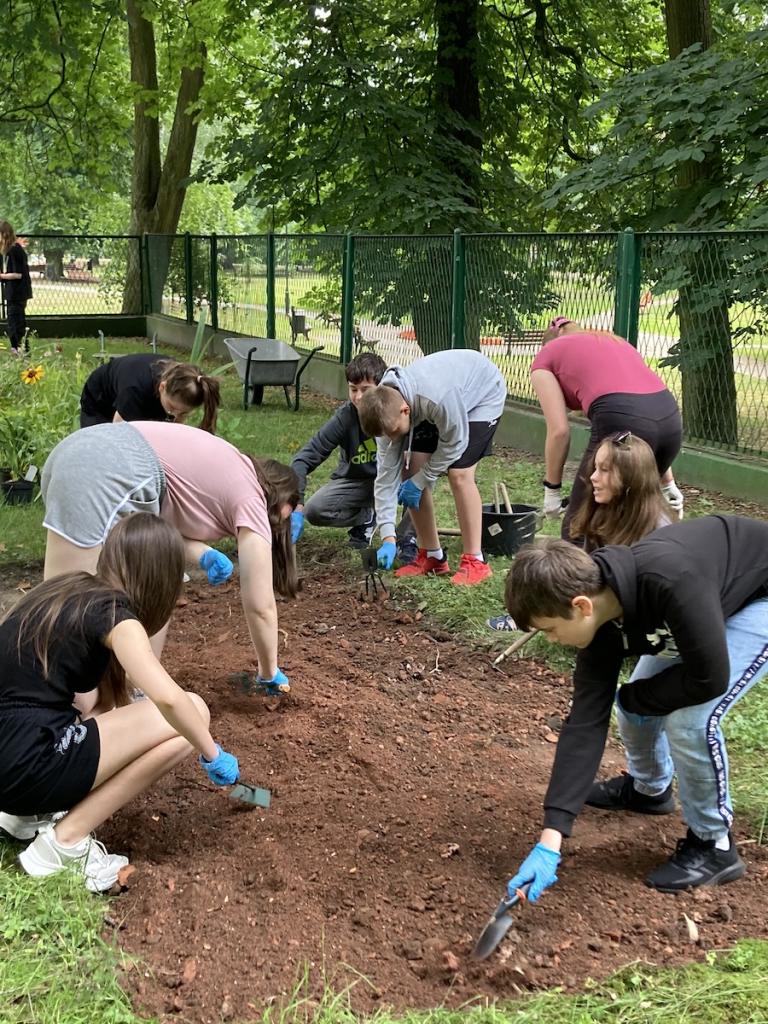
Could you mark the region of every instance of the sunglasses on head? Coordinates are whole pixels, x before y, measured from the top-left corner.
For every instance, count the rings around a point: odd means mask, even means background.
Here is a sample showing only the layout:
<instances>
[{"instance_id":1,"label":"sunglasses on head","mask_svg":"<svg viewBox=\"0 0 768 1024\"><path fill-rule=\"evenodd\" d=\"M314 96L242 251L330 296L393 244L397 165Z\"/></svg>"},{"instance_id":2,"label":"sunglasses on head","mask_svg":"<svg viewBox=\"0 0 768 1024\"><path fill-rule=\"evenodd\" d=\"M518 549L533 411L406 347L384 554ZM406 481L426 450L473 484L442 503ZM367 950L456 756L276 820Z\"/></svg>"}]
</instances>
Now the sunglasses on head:
<instances>
[{"instance_id":1,"label":"sunglasses on head","mask_svg":"<svg viewBox=\"0 0 768 1024\"><path fill-rule=\"evenodd\" d=\"M627 448L630 446L632 438L632 433L629 431L624 431L611 438L611 443L615 446L621 448Z\"/></svg>"}]
</instances>

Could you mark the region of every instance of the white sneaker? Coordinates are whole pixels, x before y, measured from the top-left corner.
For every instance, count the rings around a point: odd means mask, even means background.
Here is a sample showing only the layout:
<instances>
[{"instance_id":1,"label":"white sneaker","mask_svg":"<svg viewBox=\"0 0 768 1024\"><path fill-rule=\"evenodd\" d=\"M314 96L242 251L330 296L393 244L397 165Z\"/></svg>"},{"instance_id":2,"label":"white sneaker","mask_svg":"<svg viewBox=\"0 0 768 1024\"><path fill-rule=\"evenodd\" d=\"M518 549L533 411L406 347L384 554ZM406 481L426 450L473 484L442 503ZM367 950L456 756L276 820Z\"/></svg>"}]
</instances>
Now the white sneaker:
<instances>
[{"instance_id":1,"label":"white sneaker","mask_svg":"<svg viewBox=\"0 0 768 1024\"><path fill-rule=\"evenodd\" d=\"M73 864L84 875L86 887L92 892L108 891L117 881L119 871L129 864L127 857L108 854L103 844L90 835L73 847L63 847L56 839L52 823L42 828L32 843L18 857L19 862L26 873L33 877L47 877Z\"/></svg>"},{"instance_id":2,"label":"white sneaker","mask_svg":"<svg viewBox=\"0 0 768 1024\"><path fill-rule=\"evenodd\" d=\"M58 812L46 815L18 816L0 811L0 830L16 840L31 840L45 825L56 822L65 816L66 812Z\"/></svg>"}]
</instances>

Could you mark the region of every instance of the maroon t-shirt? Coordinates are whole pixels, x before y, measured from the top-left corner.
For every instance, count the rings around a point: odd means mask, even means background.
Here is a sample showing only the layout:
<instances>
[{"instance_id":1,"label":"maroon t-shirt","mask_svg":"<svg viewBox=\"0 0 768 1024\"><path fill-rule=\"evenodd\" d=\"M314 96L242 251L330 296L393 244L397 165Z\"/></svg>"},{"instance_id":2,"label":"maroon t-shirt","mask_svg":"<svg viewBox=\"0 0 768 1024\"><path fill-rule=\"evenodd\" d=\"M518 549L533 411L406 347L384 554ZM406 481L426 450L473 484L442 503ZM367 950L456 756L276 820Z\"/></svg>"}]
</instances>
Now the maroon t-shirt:
<instances>
[{"instance_id":1,"label":"maroon t-shirt","mask_svg":"<svg viewBox=\"0 0 768 1024\"><path fill-rule=\"evenodd\" d=\"M585 331L562 335L545 344L534 359L531 370L543 369L552 372L560 384L568 410L581 410L586 414L594 401L602 396L615 393L632 394L651 394L666 390L666 385L646 364L635 348L626 341L609 334Z\"/></svg>"}]
</instances>

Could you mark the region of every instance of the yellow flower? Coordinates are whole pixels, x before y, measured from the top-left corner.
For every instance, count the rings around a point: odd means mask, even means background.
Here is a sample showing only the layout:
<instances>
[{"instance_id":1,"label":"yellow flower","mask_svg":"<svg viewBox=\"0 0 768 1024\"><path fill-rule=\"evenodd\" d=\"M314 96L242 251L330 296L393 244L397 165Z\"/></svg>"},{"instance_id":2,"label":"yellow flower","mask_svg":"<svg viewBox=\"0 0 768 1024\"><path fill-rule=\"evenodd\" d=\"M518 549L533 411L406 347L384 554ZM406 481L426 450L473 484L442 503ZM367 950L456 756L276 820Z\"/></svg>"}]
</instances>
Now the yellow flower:
<instances>
[{"instance_id":1,"label":"yellow flower","mask_svg":"<svg viewBox=\"0 0 768 1024\"><path fill-rule=\"evenodd\" d=\"M36 384L41 380L44 374L44 370L42 364L35 367L30 367L22 372L20 376L23 383L28 384Z\"/></svg>"}]
</instances>

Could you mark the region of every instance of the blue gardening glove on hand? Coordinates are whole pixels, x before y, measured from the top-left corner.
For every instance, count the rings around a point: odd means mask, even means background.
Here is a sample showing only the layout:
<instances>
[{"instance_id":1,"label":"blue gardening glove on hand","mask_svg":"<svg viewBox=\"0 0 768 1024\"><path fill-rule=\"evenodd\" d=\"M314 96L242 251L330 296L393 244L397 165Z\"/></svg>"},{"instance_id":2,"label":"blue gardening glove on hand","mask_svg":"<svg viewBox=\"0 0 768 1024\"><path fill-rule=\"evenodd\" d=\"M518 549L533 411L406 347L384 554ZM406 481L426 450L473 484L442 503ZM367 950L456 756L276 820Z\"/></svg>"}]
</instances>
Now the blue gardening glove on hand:
<instances>
[{"instance_id":1,"label":"blue gardening glove on hand","mask_svg":"<svg viewBox=\"0 0 768 1024\"><path fill-rule=\"evenodd\" d=\"M305 516L303 512L299 510L294 510L291 514L290 518L291 528L291 542L295 545L301 537L303 533L305 524Z\"/></svg>"},{"instance_id":2,"label":"blue gardening glove on hand","mask_svg":"<svg viewBox=\"0 0 768 1024\"><path fill-rule=\"evenodd\" d=\"M200 556L199 565L206 572L209 583L215 586L219 585L227 581L233 573L233 564L227 556L220 552L214 549L209 549Z\"/></svg>"},{"instance_id":3,"label":"blue gardening glove on hand","mask_svg":"<svg viewBox=\"0 0 768 1024\"><path fill-rule=\"evenodd\" d=\"M524 861L517 873L508 883L508 892L510 897L514 895L516 890L526 883L531 882L527 897L529 902L534 903L543 892L557 881L556 871L561 859L560 854L539 842Z\"/></svg>"},{"instance_id":4,"label":"blue gardening glove on hand","mask_svg":"<svg viewBox=\"0 0 768 1024\"><path fill-rule=\"evenodd\" d=\"M240 776L239 767L236 757L222 750L221 746L217 744L218 756L211 761L207 761L201 754L199 762L207 774L211 782L218 786L232 785L238 781Z\"/></svg>"},{"instance_id":5,"label":"blue gardening glove on hand","mask_svg":"<svg viewBox=\"0 0 768 1024\"><path fill-rule=\"evenodd\" d=\"M402 505L406 508L411 508L418 509L423 491L414 483L411 478L401 483L398 492L398 503Z\"/></svg>"},{"instance_id":6,"label":"blue gardening glove on hand","mask_svg":"<svg viewBox=\"0 0 768 1024\"><path fill-rule=\"evenodd\" d=\"M377 549L377 565L385 569L391 569L396 556L396 544L391 541L386 541Z\"/></svg>"},{"instance_id":7,"label":"blue gardening glove on hand","mask_svg":"<svg viewBox=\"0 0 768 1024\"><path fill-rule=\"evenodd\" d=\"M275 674L271 679L267 679L259 674L256 675L256 682L257 686L266 690L268 695L284 695L290 693L290 684L287 676L278 668Z\"/></svg>"}]
</instances>

